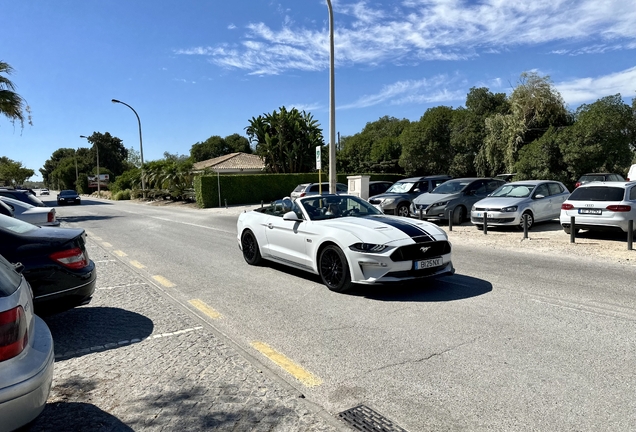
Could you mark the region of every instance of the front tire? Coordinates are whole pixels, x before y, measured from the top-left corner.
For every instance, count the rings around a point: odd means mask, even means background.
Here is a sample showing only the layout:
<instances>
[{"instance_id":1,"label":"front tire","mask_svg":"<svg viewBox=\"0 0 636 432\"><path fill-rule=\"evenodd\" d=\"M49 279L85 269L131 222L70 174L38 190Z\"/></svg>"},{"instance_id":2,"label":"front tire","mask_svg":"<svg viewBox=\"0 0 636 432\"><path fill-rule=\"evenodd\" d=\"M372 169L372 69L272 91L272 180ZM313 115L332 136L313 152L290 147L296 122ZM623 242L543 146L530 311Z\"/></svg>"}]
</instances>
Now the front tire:
<instances>
[{"instance_id":1,"label":"front tire","mask_svg":"<svg viewBox=\"0 0 636 432\"><path fill-rule=\"evenodd\" d=\"M256 239L254 235L251 230L247 230L242 234L241 241L241 245L243 253L243 256L246 262L251 265L257 265L261 262L262 258L260 252L259 246Z\"/></svg>"},{"instance_id":2,"label":"front tire","mask_svg":"<svg viewBox=\"0 0 636 432\"><path fill-rule=\"evenodd\" d=\"M340 248L334 245L327 245L321 252L319 258L319 269L322 280L329 290L341 293L350 289L352 284L351 280L351 276L346 258L344 254Z\"/></svg>"},{"instance_id":3,"label":"front tire","mask_svg":"<svg viewBox=\"0 0 636 432\"><path fill-rule=\"evenodd\" d=\"M462 206L459 206L453 210L453 223L458 225L462 223L464 221L466 213L466 209Z\"/></svg>"},{"instance_id":4,"label":"front tire","mask_svg":"<svg viewBox=\"0 0 636 432\"><path fill-rule=\"evenodd\" d=\"M526 210L521 217L520 223L519 225L519 229L523 231L524 227L523 222L524 216L527 215L527 226L528 230L530 230L534 224L534 218L531 212L527 211Z\"/></svg>"},{"instance_id":5,"label":"front tire","mask_svg":"<svg viewBox=\"0 0 636 432\"><path fill-rule=\"evenodd\" d=\"M408 205L404 204L400 204L397 208L396 211L396 215L399 216L405 217L409 217L410 214L409 210Z\"/></svg>"}]
</instances>

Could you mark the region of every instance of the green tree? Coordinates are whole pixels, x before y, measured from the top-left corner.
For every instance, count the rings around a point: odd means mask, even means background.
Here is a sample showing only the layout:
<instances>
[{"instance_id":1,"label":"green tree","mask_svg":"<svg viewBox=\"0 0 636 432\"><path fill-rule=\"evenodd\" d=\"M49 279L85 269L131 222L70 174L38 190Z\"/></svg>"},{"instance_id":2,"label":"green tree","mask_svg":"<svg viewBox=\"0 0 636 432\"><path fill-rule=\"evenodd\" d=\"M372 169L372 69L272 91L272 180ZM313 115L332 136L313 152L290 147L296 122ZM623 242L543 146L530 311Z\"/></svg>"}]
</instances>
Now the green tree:
<instances>
[{"instance_id":1,"label":"green tree","mask_svg":"<svg viewBox=\"0 0 636 432\"><path fill-rule=\"evenodd\" d=\"M567 165L565 164L560 144L563 135L567 134L566 129L558 129L554 127L550 127L546 133L540 138L522 148L519 153L519 159L516 164L515 169L517 179L521 180L532 179L547 179L560 181L571 188L573 183L568 172Z\"/></svg>"},{"instance_id":2,"label":"green tree","mask_svg":"<svg viewBox=\"0 0 636 432\"><path fill-rule=\"evenodd\" d=\"M604 97L591 104L581 105L576 112L574 125L568 128L561 136L560 147L564 160L568 167L570 179L574 181L586 172L604 171L622 173L626 172L633 159L634 138L636 134L636 122L633 109L622 101L621 94Z\"/></svg>"},{"instance_id":3,"label":"green tree","mask_svg":"<svg viewBox=\"0 0 636 432\"><path fill-rule=\"evenodd\" d=\"M399 162L400 166L404 169L407 175L446 174L449 170L454 156L454 152L450 145L451 129L454 113L452 107L440 106L427 110L418 122L414 122L404 129L400 137L402 152Z\"/></svg>"},{"instance_id":4,"label":"green tree","mask_svg":"<svg viewBox=\"0 0 636 432\"><path fill-rule=\"evenodd\" d=\"M34 171L33 170L22 166L22 163L14 161L4 156L0 157L0 185L11 186L23 185L26 181L26 180L34 175Z\"/></svg>"},{"instance_id":5,"label":"green tree","mask_svg":"<svg viewBox=\"0 0 636 432\"><path fill-rule=\"evenodd\" d=\"M373 122L368 122L362 131L352 136L343 137L341 141L341 148L337 153L338 171L351 173L360 172L372 172L401 171L398 162L402 150L399 138L401 134L410 123L407 119L399 119L388 116L384 116Z\"/></svg>"},{"instance_id":6,"label":"green tree","mask_svg":"<svg viewBox=\"0 0 636 432\"><path fill-rule=\"evenodd\" d=\"M548 75L543 77L534 72L523 72L518 84L509 98L510 108L510 114L498 113L486 119L486 136L478 158L478 172L482 175L490 175L495 174L499 171L512 171L517 160L519 150L529 143L539 138L547 131L550 126L559 127L570 125L572 121L560 94L553 85Z\"/></svg>"},{"instance_id":7,"label":"green tree","mask_svg":"<svg viewBox=\"0 0 636 432\"><path fill-rule=\"evenodd\" d=\"M108 132L103 133L95 132L86 139L91 145L90 149L91 157L97 159L97 150L99 153L99 166L109 170L112 174L116 176L121 174L129 168L128 161L128 151L123 144L121 139L113 136Z\"/></svg>"},{"instance_id":8,"label":"green tree","mask_svg":"<svg viewBox=\"0 0 636 432\"><path fill-rule=\"evenodd\" d=\"M267 170L274 173L298 173L315 171L315 147L324 145L322 131L319 124L310 113L300 112L295 108L289 111L284 106L277 111L251 119L246 129L247 134L251 142L255 144L256 149L255 153L263 158Z\"/></svg>"},{"instance_id":9,"label":"green tree","mask_svg":"<svg viewBox=\"0 0 636 432\"><path fill-rule=\"evenodd\" d=\"M234 153L238 152L252 154L252 149L249 140L245 137L237 133L230 135L225 137L224 139L229 149L231 150L230 153Z\"/></svg>"},{"instance_id":10,"label":"green tree","mask_svg":"<svg viewBox=\"0 0 636 432\"><path fill-rule=\"evenodd\" d=\"M20 122L21 128L23 128L25 120L32 126L30 111L30 108L22 97L15 92L16 88L13 82L7 77L2 75L9 75L13 72L13 68L6 62L0 61L0 113L8 118L13 124L16 120Z\"/></svg>"}]
</instances>

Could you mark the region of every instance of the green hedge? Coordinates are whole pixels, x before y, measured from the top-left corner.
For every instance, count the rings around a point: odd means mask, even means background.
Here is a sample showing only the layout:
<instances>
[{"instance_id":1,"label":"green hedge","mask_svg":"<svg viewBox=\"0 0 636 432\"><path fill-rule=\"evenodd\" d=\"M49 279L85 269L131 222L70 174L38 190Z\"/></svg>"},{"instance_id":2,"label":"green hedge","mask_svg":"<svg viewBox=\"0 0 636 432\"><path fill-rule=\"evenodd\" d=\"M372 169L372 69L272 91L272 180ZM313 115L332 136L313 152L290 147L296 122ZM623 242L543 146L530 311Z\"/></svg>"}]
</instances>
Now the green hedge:
<instances>
[{"instance_id":1,"label":"green hedge","mask_svg":"<svg viewBox=\"0 0 636 432\"><path fill-rule=\"evenodd\" d=\"M304 174L254 174L232 175L200 175L195 177L194 183L197 205L202 208L208 208L228 205L258 204L262 201L267 203L290 195L297 185L304 183L318 182L318 173L306 173ZM396 181L405 177L397 174L370 174L370 181L384 180ZM337 174L337 182L348 184L347 177L353 174ZM321 182L328 182L328 175L324 173L321 177ZM221 191L221 203L219 203L219 184Z\"/></svg>"}]
</instances>

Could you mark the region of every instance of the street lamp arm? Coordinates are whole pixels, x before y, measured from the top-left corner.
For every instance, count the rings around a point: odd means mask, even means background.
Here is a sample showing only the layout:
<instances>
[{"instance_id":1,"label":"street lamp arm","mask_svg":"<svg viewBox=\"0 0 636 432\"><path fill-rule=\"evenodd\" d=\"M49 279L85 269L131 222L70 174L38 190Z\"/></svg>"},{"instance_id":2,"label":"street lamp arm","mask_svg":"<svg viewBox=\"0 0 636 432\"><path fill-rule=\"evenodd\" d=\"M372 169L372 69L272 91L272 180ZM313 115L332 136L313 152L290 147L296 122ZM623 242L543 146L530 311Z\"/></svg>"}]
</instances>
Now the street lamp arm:
<instances>
[{"instance_id":1,"label":"street lamp arm","mask_svg":"<svg viewBox=\"0 0 636 432\"><path fill-rule=\"evenodd\" d=\"M144 161L143 152L142 135L142 131L140 118L138 114L134 108L126 103L116 99L111 99L111 103L118 103L126 106L132 110L136 117L138 121L139 136L140 146L140 151L141 167L142 173L141 177L142 183L142 189L145 199L145 179L143 171Z\"/></svg>"}]
</instances>

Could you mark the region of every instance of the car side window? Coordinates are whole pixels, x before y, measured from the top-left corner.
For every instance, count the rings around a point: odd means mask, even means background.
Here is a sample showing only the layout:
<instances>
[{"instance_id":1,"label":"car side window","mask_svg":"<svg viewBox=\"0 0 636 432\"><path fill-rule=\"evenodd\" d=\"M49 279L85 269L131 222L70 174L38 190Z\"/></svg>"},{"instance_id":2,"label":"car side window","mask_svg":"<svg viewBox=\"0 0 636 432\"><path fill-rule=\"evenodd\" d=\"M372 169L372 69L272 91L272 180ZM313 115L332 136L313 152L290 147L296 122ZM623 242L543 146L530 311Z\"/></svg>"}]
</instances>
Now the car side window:
<instances>
[{"instance_id":1,"label":"car side window","mask_svg":"<svg viewBox=\"0 0 636 432\"><path fill-rule=\"evenodd\" d=\"M417 186L415 187L419 188L421 193L428 192L429 188L428 187L428 181L422 181L424 182L419 182Z\"/></svg>"},{"instance_id":2,"label":"car side window","mask_svg":"<svg viewBox=\"0 0 636 432\"><path fill-rule=\"evenodd\" d=\"M494 181L489 181L487 187L487 193L489 194L493 192L504 184L505 182L496 181L492 180Z\"/></svg>"},{"instance_id":3,"label":"car side window","mask_svg":"<svg viewBox=\"0 0 636 432\"><path fill-rule=\"evenodd\" d=\"M548 183L550 195L558 195L562 193L563 193L563 189L560 184L554 183Z\"/></svg>"},{"instance_id":4,"label":"car side window","mask_svg":"<svg viewBox=\"0 0 636 432\"><path fill-rule=\"evenodd\" d=\"M295 202L292 202L291 205L291 211L293 211L300 219L304 219L304 216L301 210L299 205Z\"/></svg>"},{"instance_id":5,"label":"car side window","mask_svg":"<svg viewBox=\"0 0 636 432\"><path fill-rule=\"evenodd\" d=\"M342 192L346 193L348 190L348 189L345 185L338 183L336 185L336 189L338 192Z\"/></svg>"},{"instance_id":6,"label":"car side window","mask_svg":"<svg viewBox=\"0 0 636 432\"><path fill-rule=\"evenodd\" d=\"M467 192L478 196L485 196L487 188L486 187L486 182L482 180L480 180L472 183L467 190Z\"/></svg>"},{"instance_id":7,"label":"car side window","mask_svg":"<svg viewBox=\"0 0 636 432\"><path fill-rule=\"evenodd\" d=\"M535 191L534 196L535 197L539 196L537 195L543 195L541 196L546 197L550 195L548 186L546 185L548 184L540 184Z\"/></svg>"},{"instance_id":8,"label":"car side window","mask_svg":"<svg viewBox=\"0 0 636 432\"><path fill-rule=\"evenodd\" d=\"M633 201L636 200L636 187L632 187L629 194L629 199Z\"/></svg>"}]
</instances>

